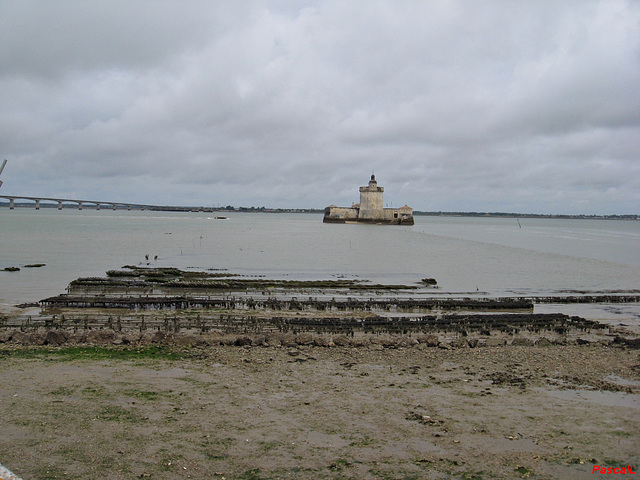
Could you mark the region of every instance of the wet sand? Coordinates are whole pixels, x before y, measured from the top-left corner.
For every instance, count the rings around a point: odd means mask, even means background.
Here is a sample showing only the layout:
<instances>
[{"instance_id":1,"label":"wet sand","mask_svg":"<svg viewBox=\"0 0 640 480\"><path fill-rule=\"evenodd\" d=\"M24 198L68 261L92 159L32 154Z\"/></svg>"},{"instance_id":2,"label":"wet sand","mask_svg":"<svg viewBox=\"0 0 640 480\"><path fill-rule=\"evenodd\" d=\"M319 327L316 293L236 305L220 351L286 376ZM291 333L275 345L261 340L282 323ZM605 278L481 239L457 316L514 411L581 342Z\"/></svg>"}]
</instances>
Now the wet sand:
<instances>
[{"instance_id":1,"label":"wet sand","mask_svg":"<svg viewBox=\"0 0 640 480\"><path fill-rule=\"evenodd\" d=\"M592 478L592 465L622 466L633 465L640 471L640 350L603 344L453 348L428 347L426 343L409 346L371 344L362 347L280 346L165 346L155 355L148 355L151 345L136 345L140 355L113 356L109 354L123 346L97 346L97 353L84 355L73 346L54 347L67 353L38 354L43 347L0 343L0 419L0 462L22 478L151 479L261 479L294 478L299 479Z\"/></svg>"}]
</instances>

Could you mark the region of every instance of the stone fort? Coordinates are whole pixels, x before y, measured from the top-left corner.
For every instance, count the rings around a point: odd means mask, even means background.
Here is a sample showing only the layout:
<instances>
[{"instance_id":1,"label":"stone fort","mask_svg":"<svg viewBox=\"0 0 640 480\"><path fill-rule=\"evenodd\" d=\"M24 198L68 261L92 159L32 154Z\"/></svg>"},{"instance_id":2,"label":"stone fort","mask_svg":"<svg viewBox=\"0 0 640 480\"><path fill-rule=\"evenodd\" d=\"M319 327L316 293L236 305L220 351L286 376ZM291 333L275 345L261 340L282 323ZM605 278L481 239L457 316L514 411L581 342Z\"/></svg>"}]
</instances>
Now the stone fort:
<instances>
[{"instance_id":1,"label":"stone fort","mask_svg":"<svg viewBox=\"0 0 640 480\"><path fill-rule=\"evenodd\" d=\"M360 203L352 205L352 207L340 207L332 205L325 208L323 222L328 223L365 223L395 225L413 225L414 223L412 208L406 205L399 208L383 208L383 197L384 187L378 186L374 173L372 174L368 185L359 187L360 195Z\"/></svg>"}]
</instances>

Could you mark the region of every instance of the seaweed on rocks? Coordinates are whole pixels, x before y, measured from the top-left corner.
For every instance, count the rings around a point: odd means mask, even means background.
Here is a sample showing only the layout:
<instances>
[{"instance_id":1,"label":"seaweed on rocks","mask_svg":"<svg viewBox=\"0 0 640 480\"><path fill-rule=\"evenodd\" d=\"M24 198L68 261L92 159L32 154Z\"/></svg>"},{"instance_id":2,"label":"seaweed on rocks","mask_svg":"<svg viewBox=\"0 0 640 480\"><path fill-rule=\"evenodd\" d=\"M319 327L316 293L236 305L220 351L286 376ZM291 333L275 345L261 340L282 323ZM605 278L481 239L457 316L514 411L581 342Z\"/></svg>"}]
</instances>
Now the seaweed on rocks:
<instances>
[{"instance_id":1,"label":"seaweed on rocks","mask_svg":"<svg viewBox=\"0 0 640 480\"><path fill-rule=\"evenodd\" d=\"M160 284L167 289L196 290L200 289L219 290L235 290L242 291L256 289L315 290L330 289L345 289L357 291L372 290L378 291L411 290L419 287L407 285L369 284L360 280L277 280L257 278L238 278L238 275L218 272L188 272L175 268L156 268L125 266L123 270L110 270L106 272L107 277L90 277L73 280L70 284L71 291L78 287L148 287Z\"/></svg>"}]
</instances>

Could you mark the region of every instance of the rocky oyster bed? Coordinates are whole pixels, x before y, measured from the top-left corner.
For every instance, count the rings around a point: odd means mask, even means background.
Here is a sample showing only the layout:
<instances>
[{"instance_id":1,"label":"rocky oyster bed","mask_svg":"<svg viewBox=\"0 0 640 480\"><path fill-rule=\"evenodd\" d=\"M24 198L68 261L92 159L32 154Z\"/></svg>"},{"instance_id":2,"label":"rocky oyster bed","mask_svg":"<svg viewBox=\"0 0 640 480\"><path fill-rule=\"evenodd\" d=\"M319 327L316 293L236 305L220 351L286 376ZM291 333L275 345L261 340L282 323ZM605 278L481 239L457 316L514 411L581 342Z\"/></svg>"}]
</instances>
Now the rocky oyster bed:
<instances>
[{"instance_id":1,"label":"rocky oyster bed","mask_svg":"<svg viewBox=\"0 0 640 480\"><path fill-rule=\"evenodd\" d=\"M441 295L432 287L438 283L434 278L423 279L415 285L373 284L367 281L346 279L318 280L287 280L235 275L222 270L186 271L175 268L126 267L108 271L105 277L80 278L71 282L65 294L43 299L39 315L25 315L2 318L0 324L3 332L0 341L36 344L91 343L98 338L104 338L106 343L146 343L162 334L163 343L175 339L178 343L240 345L298 344L294 339L303 334L314 335L313 340L306 340L301 344L356 346L375 345L392 346L397 345L410 346L426 343L443 348L472 347L511 344L521 345L593 343L635 345L635 336L621 327L614 327L580 317L556 313L533 313L534 303L545 302L544 298L511 297L501 298ZM598 297L583 294L552 298L555 303L596 302ZM638 301L638 295L610 293L604 296L610 302Z\"/></svg>"}]
</instances>

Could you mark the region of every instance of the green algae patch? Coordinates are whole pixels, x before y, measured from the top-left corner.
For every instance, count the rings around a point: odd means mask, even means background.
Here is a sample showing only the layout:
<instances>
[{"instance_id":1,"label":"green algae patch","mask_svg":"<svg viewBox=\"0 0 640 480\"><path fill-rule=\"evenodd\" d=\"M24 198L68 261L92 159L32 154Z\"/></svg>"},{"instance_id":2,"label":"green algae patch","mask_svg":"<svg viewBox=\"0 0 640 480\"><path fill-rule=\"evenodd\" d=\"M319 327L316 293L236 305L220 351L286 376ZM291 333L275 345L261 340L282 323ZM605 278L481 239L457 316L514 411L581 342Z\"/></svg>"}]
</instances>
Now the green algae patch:
<instances>
[{"instance_id":1,"label":"green algae patch","mask_svg":"<svg viewBox=\"0 0 640 480\"><path fill-rule=\"evenodd\" d=\"M63 361L84 360L142 360L146 359L161 360L179 360L189 356L184 352L162 346L145 346L133 348L126 348L95 346L70 346L57 348L47 347L14 347L10 349L0 349L0 358L41 358L54 359Z\"/></svg>"},{"instance_id":2,"label":"green algae patch","mask_svg":"<svg viewBox=\"0 0 640 480\"><path fill-rule=\"evenodd\" d=\"M290 290L331 289L358 290L410 290L419 288L414 285L396 285L372 284L359 280L278 280L247 278L237 278L241 275L224 272L205 272L197 271L189 272L171 267L157 268L126 266L119 270L110 270L106 272L106 277L95 277L79 278L70 282L70 287L146 287L161 283L165 288L187 289L238 290L238 291L276 288Z\"/></svg>"}]
</instances>

